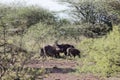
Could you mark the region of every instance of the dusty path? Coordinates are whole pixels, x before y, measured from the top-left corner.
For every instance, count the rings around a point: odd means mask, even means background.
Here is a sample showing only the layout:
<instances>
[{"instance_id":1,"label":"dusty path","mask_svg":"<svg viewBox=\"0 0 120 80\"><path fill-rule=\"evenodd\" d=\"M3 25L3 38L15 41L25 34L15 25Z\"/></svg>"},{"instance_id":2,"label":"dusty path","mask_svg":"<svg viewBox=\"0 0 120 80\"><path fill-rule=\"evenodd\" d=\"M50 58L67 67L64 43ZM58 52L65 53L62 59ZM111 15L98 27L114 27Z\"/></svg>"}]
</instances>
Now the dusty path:
<instances>
[{"instance_id":1,"label":"dusty path","mask_svg":"<svg viewBox=\"0 0 120 80\"><path fill-rule=\"evenodd\" d=\"M50 68L56 67L61 68L74 68L78 65L80 64L76 63L78 62L74 60L60 59L50 59L46 60L42 61L44 60L33 60L29 62L28 66L30 67L41 68L39 67ZM34 65L33 66L33 64L34 64Z\"/></svg>"},{"instance_id":2,"label":"dusty path","mask_svg":"<svg viewBox=\"0 0 120 80\"><path fill-rule=\"evenodd\" d=\"M101 79L98 77L91 74L85 74L87 75L79 74L75 74L76 70L76 67L81 65L76 62L78 61L73 60L59 59L55 59L51 60L44 60L46 61L38 60L33 60L29 62L31 63L27 64L28 67L37 68L41 68L41 67L46 69L46 74L41 76L40 77L38 80L104 80L102 79Z\"/></svg>"}]
</instances>

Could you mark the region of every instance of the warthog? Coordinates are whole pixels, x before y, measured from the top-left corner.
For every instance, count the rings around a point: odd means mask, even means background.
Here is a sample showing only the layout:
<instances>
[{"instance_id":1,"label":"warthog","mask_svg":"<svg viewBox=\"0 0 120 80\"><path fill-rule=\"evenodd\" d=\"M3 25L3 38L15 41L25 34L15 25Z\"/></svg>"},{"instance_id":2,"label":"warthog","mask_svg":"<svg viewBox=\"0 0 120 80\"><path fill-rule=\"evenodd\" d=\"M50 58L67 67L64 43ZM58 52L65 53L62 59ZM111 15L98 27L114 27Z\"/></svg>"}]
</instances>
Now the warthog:
<instances>
[{"instance_id":1,"label":"warthog","mask_svg":"<svg viewBox=\"0 0 120 80\"><path fill-rule=\"evenodd\" d=\"M74 56L74 59L77 55L80 59L80 51L77 49L73 48L69 47L71 48L67 48L67 55L71 57Z\"/></svg>"},{"instance_id":2,"label":"warthog","mask_svg":"<svg viewBox=\"0 0 120 80\"><path fill-rule=\"evenodd\" d=\"M59 47L59 52L64 53L65 56L67 56L67 48L74 48L74 46L69 44L59 44L56 42L55 41L55 45L58 49Z\"/></svg>"},{"instance_id":3,"label":"warthog","mask_svg":"<svg viewBox=\"0 0 120 80\"><path fill-rule=\"evenodd\" d=\"M59 52L59 50L56 50L56 48L50 45L48 45L46 46L42 48L41 48L40 52L40 56L46 57L47 56L58 58L60 57Z\"/></svg>"}]
</instances>

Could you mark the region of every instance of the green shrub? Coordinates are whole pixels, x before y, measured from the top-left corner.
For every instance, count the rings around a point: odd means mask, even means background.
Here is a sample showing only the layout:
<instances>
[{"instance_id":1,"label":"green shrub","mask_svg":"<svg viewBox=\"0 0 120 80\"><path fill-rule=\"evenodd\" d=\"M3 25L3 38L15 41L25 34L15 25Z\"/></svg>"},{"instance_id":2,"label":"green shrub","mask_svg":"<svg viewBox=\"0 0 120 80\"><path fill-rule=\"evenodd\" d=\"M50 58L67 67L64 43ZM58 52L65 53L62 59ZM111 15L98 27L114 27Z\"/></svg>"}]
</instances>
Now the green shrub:
<instances>
[{"instance_id":1,"label":"green shrub","mask_svg":"<svg viewBox=\"0 0 120 80\"><path fill-rule=\"evenodd\" d=\"M6 28L8 32L8 33L11 37L11 35L19 34L19 35L23 33L21 32L26 32L28 29L29 28L34 25L40 22L47 25L54 25L56 24L56 20L57 18L52 14L53 13L42 8L35 6L14 6L16 7L7 5L3 5L1 6L0 7L0 14L1 12L0 16L1 22L0 20L0 25L1 25L3 21L4 24L8 24L5 26L8 28ZM3 26L0 26L0 30L1 28Z\"/></svg>"},{"instance_id":2,"label":"green shrub","mask_svg":"<svg viewBox=\"0 0 120 80\"><path fill-rule=\"evenodd\" d=\"M84 64L80 70L80 72L86 72L99 73L104 76L111 76L120 72L120 44L119 46L120 42L120 28L116 26L114 26L114 28L112 32L102 38L91 39L90 37L90 39L86 39L82 41L79 45L80 48L84 51L83 54L84 55L86 55L86 57L84 57Z\"/></svg>"}]
</instances>

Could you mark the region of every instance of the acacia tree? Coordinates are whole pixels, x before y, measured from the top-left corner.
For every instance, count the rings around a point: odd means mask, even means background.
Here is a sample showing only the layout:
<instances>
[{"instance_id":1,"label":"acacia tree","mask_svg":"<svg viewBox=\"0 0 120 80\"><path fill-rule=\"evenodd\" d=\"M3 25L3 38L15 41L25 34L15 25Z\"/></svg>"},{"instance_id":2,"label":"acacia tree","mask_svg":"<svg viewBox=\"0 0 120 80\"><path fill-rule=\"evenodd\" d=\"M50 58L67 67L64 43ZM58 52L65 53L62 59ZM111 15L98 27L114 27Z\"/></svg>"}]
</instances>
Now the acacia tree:
<instances>
[{"instance_id":1,"label":"acacia tree","mask_svg":"<svg viewBox=\"0 0 120 80\"><path fill-rule=\"evenodd\" d=\"M116 14L111 13L112 9L113 10L110 6L109 4L110 4L112 0L107 1L109 0L73 0L75 1L71 0L60 0L63 2L69 3L70 11L70 12L72 16L75 20L75 22L74 20L75 24L86 24L86 23L88 24L87 27L89 26L90 27L86 29L90 31L91 31L96 34L98 35L105 34L111 30L112 30L112 24L113 18L116 19L114 16ZM119 9L118 7L117 9Z\"/></svg>"}]
</instances>

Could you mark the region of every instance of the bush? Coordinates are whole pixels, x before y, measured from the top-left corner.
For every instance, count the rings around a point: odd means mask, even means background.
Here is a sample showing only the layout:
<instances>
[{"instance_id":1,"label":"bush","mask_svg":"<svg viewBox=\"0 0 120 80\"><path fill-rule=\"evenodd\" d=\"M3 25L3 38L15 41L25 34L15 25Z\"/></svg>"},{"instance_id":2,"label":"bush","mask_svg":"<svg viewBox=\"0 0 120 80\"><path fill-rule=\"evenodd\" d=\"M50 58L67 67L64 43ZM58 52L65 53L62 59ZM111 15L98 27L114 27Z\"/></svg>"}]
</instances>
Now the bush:
<instances>
[{"instance_id":1,"label":"bush","mask_svg":"<svg viewBox=\"0 0 120 80\"><path fill-rule=\"evenodd\" d=\"M79 46L84 52L83 55L87 55L86 56L84 59L84 63L83 67L80 70L80 72L87 72L98 73L104 76L111 76L120 72L120 45L119 47L120 39L120 28L116 26L115 26L112 32L102 38L92 39L87 39L81 42Z\"/></svg>"},{"instance_id":2,"label":"bush","mask_svg":"<svg viewBox=\"0 0 120 80\"><path fill-rule=\"evenodd\" d=\"M83 35L89 38L96 38L101 37L105 35L111 31L113 31L111 30L113 29L105 24L99 24L101 23L97 24L93 24L95 25L89 23L88 23L81 24L82 28L81 26L82 35Z\"/></svg>"},{"instance_id":3,"label":"bush","mask_svg":"<svg viewBox=\"0 0 120 80\"><path fill-rule=\"evenodd\" d=\"M34 25L40 22L44 24L51 25L55 25L56 23L56 17L54 17L54 15L50 12L46 10L36 6L27 6L29 7L21 6L22 7L18 6L12 7L14 6L1 5L3 6L0 6L0 13L1 11L0 18L1 20L0 25L2 21L4 23L5 23L7 27L9 34L10 35L21 34L22 32L26 32L28 28L29 28ZM2 27L1 25L0 27Z\"/></svg>"}]
</instances>

